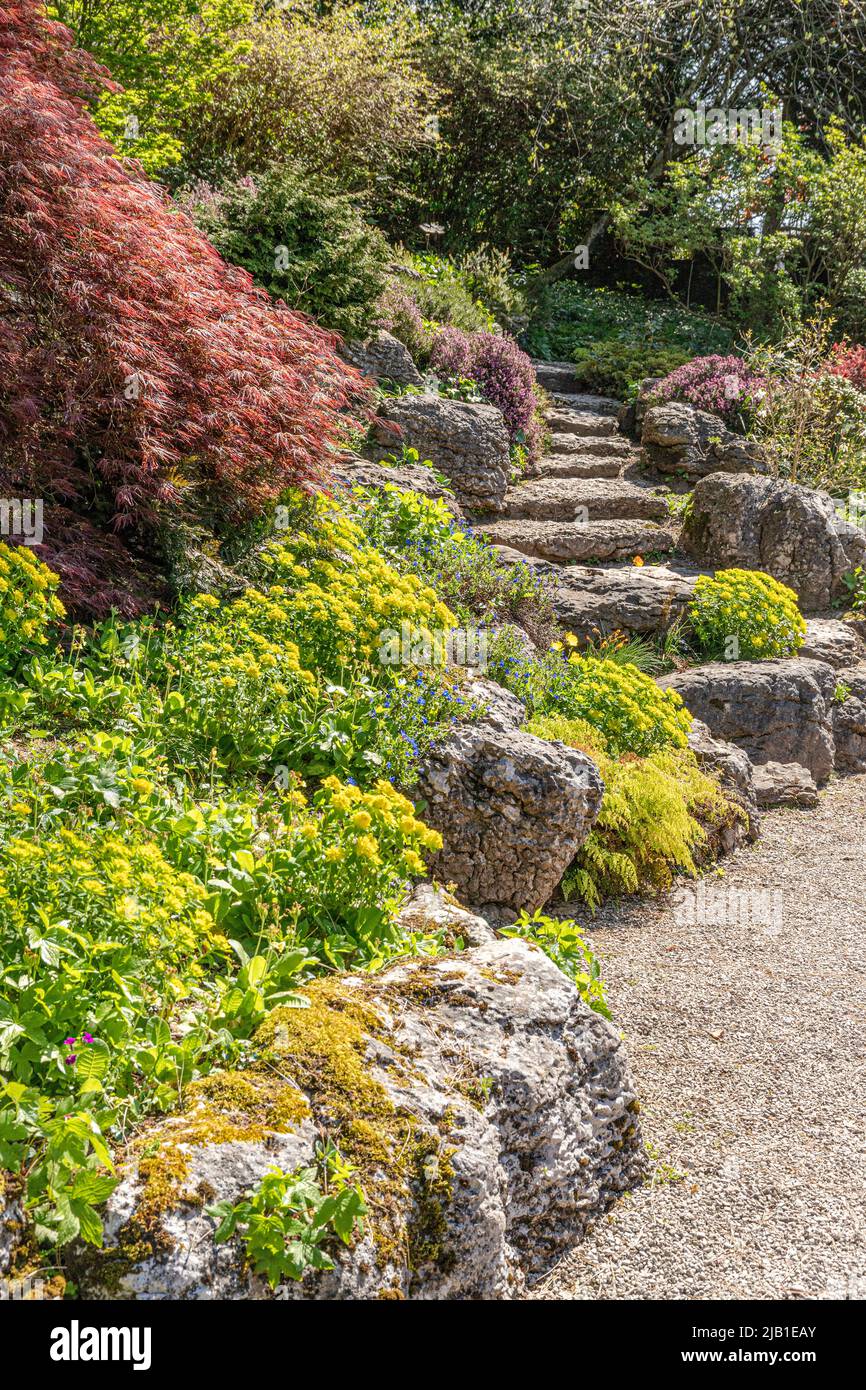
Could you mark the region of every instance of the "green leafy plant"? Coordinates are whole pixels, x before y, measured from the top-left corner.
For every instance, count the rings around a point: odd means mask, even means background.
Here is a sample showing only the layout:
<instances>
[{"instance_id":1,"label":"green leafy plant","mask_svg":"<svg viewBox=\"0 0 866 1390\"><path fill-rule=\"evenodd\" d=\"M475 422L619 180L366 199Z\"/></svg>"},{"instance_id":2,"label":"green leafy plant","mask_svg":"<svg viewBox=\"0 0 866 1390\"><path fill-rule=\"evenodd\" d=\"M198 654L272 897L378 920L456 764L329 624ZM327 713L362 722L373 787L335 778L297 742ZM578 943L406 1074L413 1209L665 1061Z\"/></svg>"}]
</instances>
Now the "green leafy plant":
<instances>
[{"instance_id":1,"label":"green leafy plant","mask_svg":"<svg viewBox=\"0 0 866 1390\"><path fill-rule=\"evenodd\" d=\"M205 1208L218 1223L214 1236L215 1243L223 1243L239 1234L247 1260L255 1273L265 1276L273 1289L286 1279L300 1281L308 1270L332 1270L333 1262L322 1245L334 1236L347 1246L362 1228L367 1209L361 1189L352 1181L353 1170L333 1149L324 1156L318 1167L308 1167L288 1173L274 1168L237 1204L227 1200Z\"/></svg>"},{"instance_id":2,"label":"green leafy plant","mask_svg":"<svg viewBox=\"0 0 866 1390\"><path fill-rule=\"evenodd\" d=\"M709 656L751 660L790 656L798 650L804 639L806 627L798 606L796 593L764 572L731 569L718 571L714 577L700 576L695 583L694 596L688 610L688 618L702 651Z\"/></svg>"},{"instance_id":3,"label":"green leafy plant","mask_svg":"<svg viewBox=\"0 0 866 1390\"><path fill-rule=\"evenodd\" d=\"M500 934L507 937L515 937L536 943L554 963L575 985L583 1001L592 1009L607 1019L611 1018L601 974L600 962L587 943L577 923L569 919L555 919L537 910L531 915L524 911L513 925L501 929Z\"/></svg>"}]
</instances>

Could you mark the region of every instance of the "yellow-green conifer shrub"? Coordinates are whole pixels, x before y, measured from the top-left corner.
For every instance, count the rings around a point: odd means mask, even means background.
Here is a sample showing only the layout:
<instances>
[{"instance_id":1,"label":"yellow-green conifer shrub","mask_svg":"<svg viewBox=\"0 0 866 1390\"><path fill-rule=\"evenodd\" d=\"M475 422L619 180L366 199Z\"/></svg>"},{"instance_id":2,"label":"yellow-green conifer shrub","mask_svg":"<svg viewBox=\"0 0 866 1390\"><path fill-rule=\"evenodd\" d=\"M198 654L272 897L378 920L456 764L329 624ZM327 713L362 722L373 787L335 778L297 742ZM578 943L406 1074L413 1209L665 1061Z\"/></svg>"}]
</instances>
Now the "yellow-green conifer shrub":
<instances>
[{"instance_id":1,"label":"yellow-green conifer shrub","mask_svg":"<svg viewBox=\"0 0 866 1390\"><path fill-rule=\"evenodd\" d=\"M529 730L542 738L556 739L587 753L598 765L605 787L601 811L592 832L579 850L562 884L565 898L580 897L592 908L611 895L669 888L675 872L696 873L696 858L708 843L707 825L718 824L732 815L731 805L717 782L699 769L694 753L688 748L659 749L642 758L627 754L619 758L611 757L597 731L584 721L542 716L530 722Z\"/></svg>"}]
</instances>

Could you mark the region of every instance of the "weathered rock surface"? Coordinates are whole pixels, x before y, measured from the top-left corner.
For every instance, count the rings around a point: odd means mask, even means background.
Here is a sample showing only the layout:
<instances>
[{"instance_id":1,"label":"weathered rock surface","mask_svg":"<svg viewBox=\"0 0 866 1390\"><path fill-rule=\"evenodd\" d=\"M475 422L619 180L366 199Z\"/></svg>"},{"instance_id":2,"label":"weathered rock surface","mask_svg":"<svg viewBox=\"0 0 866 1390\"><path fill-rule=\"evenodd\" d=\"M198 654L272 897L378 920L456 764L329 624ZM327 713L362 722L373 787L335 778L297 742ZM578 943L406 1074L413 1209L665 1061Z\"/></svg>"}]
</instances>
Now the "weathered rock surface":
<instances>
[{"instance_id":1,"label":"weathered rock surface","mask_svg":"<svg viewBox=\"0 0 866 1390\"><path fill-rule=\"evenodd\" d=\"M804 641L797 654L801 658L809 658L824 661L835 668L850 667L860 660L866 649L857 634L847 623L830 619L808 619Z\"/></svg>"},{"instance_id":2,"label":"weathered rock surface","mask_svg":"<svg viewBox=\"0 0 866 1390\"><path fill-rule=\"evenodd\" d=\"M82 1252L76 1273L82 1297L157 1299L498 1299L522 1292L527 1275L540 1275L581 1236L592 1217L637 1181L643 1169L635 1101L617 1031L585 1006L568 980L539 949L516 940L498 940L453 956L407 961L378 973L310 987L311 1009L276 1011L257 1038L266 1070L221 1087L218 1073L188 1096L188 1114L159 1121L149 1130L147 1152L170 1164L177 1189L148 1204L149 1176L131 1155L106 1209L106 1249ZM349 1249L333 1247L334 1271L307 1274L302 1283L282 1286L275 1292L245 1269L237 1238L217 1247L204 1203L237 1200L275 1166L287 1171L311 1163L322 1131L359 1167L370 1212L367 1232ZM281 1086L308 1112L290 1123L260 1119ZM214 1131L210 1141L200 1134L206 1118ZM364 1146L371 1125L378 1144Z\"/></svg>"},{"instance_id":3,"label":"weathered rock surface","mask_svg":"<svg viewBox=\"0 0 866 1390\"><path fill-rule=\"evenodd\" d=\"M691 598L697 573L661 565L591 567L580 565L563 566L537 559L526 560L519 552L498 547L499 556L511 562L521 559L549 581L551 598L559 621L569 630L580 636L597 627L606 633L617 628L635 634L663 633L685 610Z\"/></svg>"},{"instance_id":4,"label":"weathered rock surface","mask_svg":"<svg viewBox=\"0 0 866 1390\"><path fill-rule=\"evenodd\" d=\"M528 718L525 704L516 696L494 681L481 676L475 676L465 682L463 688L464 694L482 708L475 722L476 727L483 726L502 733L522 727ZM529 653L534 650L530 641L526 637ZM521 638L527 636L520 631Z\"/></svg>"},{"instance_id":5,"label":"weathered rock surface","mask_svg":"<svg viewBox=\"0 0 866 1390\"><path fill-rule=\"evenodd\" d=\"M422 465L392 466L371 461L356 455L342 455L333 468L335 480L347 487L382 488L389 484L404 490L417 492L429 498L442 500L447 504L455 520L462 519L462 513L452 491L441 482L433 469Z\"/></svg>"},{"instance_id":6,"label":"weathered rock surface","mask_svg":"<svg viewBox=\"0 0 866 1390\"><path fill-rule=\"evenodd\" d=\"M566 391L548 386L544 388L550 392L553 401L558 406L569 410L588 411L600 417L610 417L616 419L622 403L616 399L590 393L570 390Z\"/></svg>"},{"instance_id":7,"label":"weathered rock surface","mask_svg":"<svg viewBox=\"0 0 866 1390\"><path fill-rule=\"evenodd\" d=\"M753 662L717 662L662 677L658 683L662 688L678 690L691 714L708 726L713 736L734 743L746 750L754 763L798 763L809 770L817 783L826 781L834 767L835 750L832 723L832 703L838 675L828 664L819 661L790 659Z\"/></svg>"},{"instance_id":8,"label":"weathered rock surface","mask_svg":"<svg viewBox=\"0 0 866 1390\"><path fill-rule=\"evenodd\" d=\"M452 949L458 938L471 947L481 946L497 939L495 932L484 918L470 912L459 904L454 897L440 886L428 881L422 881L415 886L411 896L398 914L398 925L402 930L425 934L444 929L451 939L449 943Z\"/></svg>"},{"instance_id":9,"label":"weathered rock surface","mask_svg":"<svg viewBox=\"0 0 866 1390\"><path fill-rule=\"evenodd\" d=\"M504 518L562 521L612 519L640 519L664 522L671 516L666 501L652 489L617 479L581 478L552 478L548 476L524 482L508 490Z\"/></svg>"},{"instance_id":10,"label":"weathered rock surface","mask_svg":"<svg viewBox=\"0 0 866 1390\"><path fill-rule=\"evenodd\" d=\"M617 434L598 437L590 437L567 433L553 433L550 439L550 453L561 456L573 453L586 457L594 456L608 459L615 458L622 465L632 457L632 447L629 442Z\"/></svg>"},{"instance_id":11,"label":"weathered rock surface","mask_svg":"<svg viewBox=\"0 0 866 1390\"><path fill-rule=\"evenodd\" d=\"M423 378L405 345L388 332L382 330L375 333L365 340L344 343L341 351L344 358L364 375L379 380L389 380L402 385L422 385Z\"/></svg>"},{"instance_id":12,"label":"weathered rock surface","mask_svg":"<svg viewBox=\"0 0 866 1390\"><path fill-rule=\"evenodd\" d=\"M783 806L792 806L808 810L818 804L818 789L809 771L799 763L782 764L772 761L754 766L754 788L759 807L764 808Z\"/></svg>"},{"instance_id":13,"label":"weathered rock surface","mask_svg":"<svg viewBox=\"0 0 866 1390\"><path fill-rule=\"evenodd\" d=\"M763 471L766 466L759 446L744 439L727 428L718 416L682 403L672 402L648 407L642 418L641 441L646 460L661 472L681 474L694 481L716 472L738 473Z\"/></svg>"},{"instance_id":14,"label":"weathered rock surface","mask_svg":"<svg viewBox=\"0 0 866 1390\"><path fill-rule=\"evenodd\" d=\"M758 805L754 785L754 767L747 753L733 743L712 737L708 726L696 718L689 732L688 742L702 770L717 776L721 784L739 803L748 814L748 825L733 825L723 839L722 850L729 852L744 839L756 839L759 827Z\"/></svg>"},{"instance_id":15,"label":"weathered rock surface","mask_svg":"<svg viewBox=\"0 0 866 1390\"><path fill-rule=\"evenodd\" d=\"M675 526L661 526L651 521L606 519L584 522L552 522L532 519L522 520L503 519L481 524L476 529L487 535L491 543L518 551L526 555L561 563L618 560L655 553L667 553L675 548L678 532Z\"/></svg>"},{"instance_id":16,"label":"weathered rock surface","mask_svg":"<svg viewBox=\"0 0 866 1390\"><path fill-rule=\"evenodd\" d=\"M848 772L866 772L866 667L860 666L840 669L836 672L837 682L837 695L848 692L844 699L835 698L832 707L832 722L835 747L836 768Z\"/></svg>"},{"instance_id":17,"label":"weathered rock surface","mask_svg":"<svg viewBox=\"0 0 866 1390\"><path fill-rule=\"evenodd\" d=\"M373 427L374 443L367 449L377 460L399 451L402 445L416 449L422 460L428 460L453 483L459 503L471 509L496 512L502 509L510 471L509 440L501 412L492 405L455 401L432 395L409 395L386 400Z\"/></svg>"},{"instance_id":18,"label":"weathered rock surface","mask_svg":"<svg viewBox=\"0 0 866 1390\"><path fill-rule=\"evenodd\" d=\"M570 478L618 478L623 470L623 460L618 454L606 457L593 454L568 452L563 454L546 454L538 463L536 467L537 476L561 479Z\"/></svg>"},{"instance_id":19,"label":"weathered rock surface","mask_svg":"<svg viewBox=\"0 0 866 1390\"><path fill-rule=\"evenodd\" d=\"M599 414L596 410L576 409L555 405L545 413L545 417L549 430L554 434L568 434L584 437L615 437L618 431L617 422L613 416Z\"/></svg>"},{"instance_id":20,"label":"weathered rock surface","mask_svg":"<svg viewBox=\"0 0 866 1390\"><path fill-rule=\"evenodd\" d=\"M838 518L830 496L771 478L716 473L698 483L693 492L691 508L685 519L680 546L701 565L712 568L744 567L763 570L795 590L804 609L825 609L843 589L843 575L866 558L866 536L856 527Z\"/></svg>"},{"instance_id":21,"label":"weathered rock surface","mask_svg":"<svg viewBox=\"0 0 866 1390\"><path fill-rule=\"evenodd\" d=\"M513 921L522 909L533 910L548 901L577 850L588 835L600 809L603 786L595 765L583 754L524 732L469 725L459 728L429 753L415 795L424 802L423 819L443 834L444 848L431 860L431 872L443 882L454 882L460 900L492 921Z\"/></svg>"}]
</instances>

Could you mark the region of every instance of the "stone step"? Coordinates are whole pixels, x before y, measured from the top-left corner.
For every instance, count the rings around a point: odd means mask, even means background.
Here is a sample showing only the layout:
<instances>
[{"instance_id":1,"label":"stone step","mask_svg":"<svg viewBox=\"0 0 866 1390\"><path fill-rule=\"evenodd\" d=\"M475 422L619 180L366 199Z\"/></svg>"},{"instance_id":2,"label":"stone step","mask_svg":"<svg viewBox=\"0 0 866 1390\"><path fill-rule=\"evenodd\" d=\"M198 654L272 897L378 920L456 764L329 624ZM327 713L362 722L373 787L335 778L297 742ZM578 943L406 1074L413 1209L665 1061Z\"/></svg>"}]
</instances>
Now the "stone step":
<instances>
[{"instance_id":1,"label":"stone step","mask_svg":"<svg viewBox=\"0 0 866 1390\"><path fill-rule=\"evenodd\" d=\"M553 478L615 478L619 476L624 466L623 460L617 455L606 457L581 454L566 454L546 455L537 466L537 476Z\"/></svg>"},{"instance_id":2,"label":"stone step","mask_svg":"<svg viewBox=\"0 0 866 1390\"><path fill-rule=\"evenodd\" d=\"M545 390L551 393L563 392L572 393L579 392L580 383L575 375L573 364L566 362L553 362L533 361L537 381Z\"/></svg>"},{"instance_id":3,"label":"stone step","mask_svg":"<svg viewBox=\"0 0 866 1390\"><path fill-rule=\"evenodd\" d=\"M479 533L485 534L491 543L521 552L523 556L537 557L562 564L631 558L636 555L669 553L676 545L677 533L674 527L661 527L650 521L630 519L612 519L581 522L557 522L527 519L523 520L498 520L481 524L473 528Z\"/></svg>"},{"instance_id":4,"label":"stone step","mask_svg":"<svg viewBox=\"0 0 866 1390\"><path fill-rule=\"evenodd\" d=\"M618 434L618 426L615 418L610 415L602 415L597 412L559 407L546 411L545 418L549 429L556 433L584 436L609 436Z\"/></svg>"},{"instance_id":5,"label":"stone step","mask_svg":"<svg viewBox=\"0 0 866 1390\"><path fill-rule=\"evenodd\" d=\"M614 456L624 459L631 455L636 456L637 452L632 444L622 436L616 435L597 437L588 437L562 433L553 433L550 440L549 449L550 454L580 453L587 455Z\"/></svg>"},{"instance_id":6,"label":"stone step","mask_svg":"<svg viewBox=\"0 0 866 1390\"><path fill-rule=\"evenodd\" d=\"M506 492L503 520L591 521L620 518L668 521L670 514L664 498L648 488L617 479L543 477L520 483Z\"/></svg>"},{"instance_id":7,"label":"stone step","mask_svg":"<svg viewBox=\"0 0 866 1390\"><path fill-rule=\"evenodd\" d=\"M602 416L617 416L623 403L613 398L586 393L551 390L550 395L557 406L573 410L590 412Z\"/></svg>"},{"instance_id":8,"label":"stone step","mask_svg":"<svg viewBox=\"0 0 866 1390\"><path fill-rule=\"evenodd\" d=\"M691 599L697 573L662 565L591 567L577 565L564 567L537 561L532 564L534 572L544 574L550 582L552 602L558 618L566 629L583 638L596 627L606 634L618 629L630 634L646 636L665 632L685 610Z\"/></svg>"}]
</instances>

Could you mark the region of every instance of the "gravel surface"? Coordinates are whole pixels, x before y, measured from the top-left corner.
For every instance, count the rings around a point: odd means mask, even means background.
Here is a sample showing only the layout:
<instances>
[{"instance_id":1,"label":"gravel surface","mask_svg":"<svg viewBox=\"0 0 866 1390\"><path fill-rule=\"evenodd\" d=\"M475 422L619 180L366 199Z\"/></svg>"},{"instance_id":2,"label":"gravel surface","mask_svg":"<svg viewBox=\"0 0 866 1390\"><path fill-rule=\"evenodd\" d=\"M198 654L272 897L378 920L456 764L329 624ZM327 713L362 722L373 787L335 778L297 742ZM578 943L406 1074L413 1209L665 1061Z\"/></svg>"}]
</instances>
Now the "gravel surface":
<instances>
[{"instance_id":1,"label":"gravel surface","mask_svg":"<svg viewBox=\"0 0 866 1390\"><path fill-rule=\"evenodd\" d=\"M866 775L832 782L816 810L766 812L759 844L741 850L691 892L605 911L586 921L593 946L603 958L609 998L629 1049L653 1171L642 1188L621 1200L576 1249L528 1296L543 1299L866 1298L866 1060Z\"/></svg>"}]
</instances>

